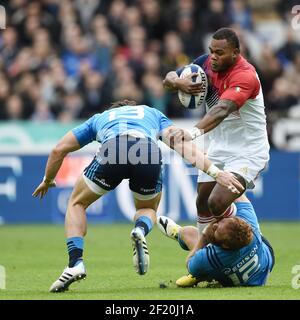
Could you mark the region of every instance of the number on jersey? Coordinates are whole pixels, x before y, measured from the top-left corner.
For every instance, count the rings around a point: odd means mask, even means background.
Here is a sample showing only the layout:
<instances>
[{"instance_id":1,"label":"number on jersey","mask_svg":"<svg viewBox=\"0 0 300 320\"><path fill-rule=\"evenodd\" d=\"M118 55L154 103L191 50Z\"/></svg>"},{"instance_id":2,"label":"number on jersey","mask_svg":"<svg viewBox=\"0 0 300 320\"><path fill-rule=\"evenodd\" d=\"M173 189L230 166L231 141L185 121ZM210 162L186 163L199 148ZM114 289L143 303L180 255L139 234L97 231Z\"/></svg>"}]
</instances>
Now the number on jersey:
<instances>
[{"instance_id":1,"label":"number on jersey","mask_svg":"<svg viewBox=\"0 0 300 320\"><path fill-rule=\"evenodd\" d=\"M143 119L144 117L144 107L142 106L131 106L127 108L125 109L127 110L114 110L110 111L109 116L109 121L112 121L119 118L136 119Z\"/></svg>"}]
</instances>

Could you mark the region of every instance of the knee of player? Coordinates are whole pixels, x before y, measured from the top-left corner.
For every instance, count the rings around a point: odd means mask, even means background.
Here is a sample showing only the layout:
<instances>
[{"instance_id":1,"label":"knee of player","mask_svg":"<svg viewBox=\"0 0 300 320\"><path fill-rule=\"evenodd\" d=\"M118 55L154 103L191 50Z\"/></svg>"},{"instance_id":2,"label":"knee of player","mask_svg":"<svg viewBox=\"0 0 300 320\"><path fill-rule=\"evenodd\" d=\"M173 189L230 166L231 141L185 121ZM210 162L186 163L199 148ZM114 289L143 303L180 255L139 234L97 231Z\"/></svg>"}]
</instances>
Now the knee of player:
<instances>
[{"instance_id":1,"label":"knee of player","mask_svg":"<svg viewBox=\"0 0 300 320\"><path fill-rule=\"evenodd\" d=\"M208 207L212 215L213 214L215 216L220 216L224 212L226 208L223 203L221 197L215 196L213 197L209 197L208 202Z\"/></svg>"},{"instance_id":2,"label":"knee of player","mask_svg":"<svg viewBox=\"0 0 300 320\"><path fill-rule=\"evenodd\" d=\"M185 250L191 250L197 245L198 241L198 230L196 227L190 226L184 226L179 229L179 233L178 240L181 247Z\"/></svg>"},{"instance_id":3,"label":"knee of player","mask_svg":"<svg viewBox=\"0 0 300 320\"><path fill-rule=\"evenodd\" d=\"M79 200L81 199L74 198L70 198L68 205L69 208L74 208L79 207L85 209L89 206L85 203L86 202Z\"/></svg>"}]
</instances>

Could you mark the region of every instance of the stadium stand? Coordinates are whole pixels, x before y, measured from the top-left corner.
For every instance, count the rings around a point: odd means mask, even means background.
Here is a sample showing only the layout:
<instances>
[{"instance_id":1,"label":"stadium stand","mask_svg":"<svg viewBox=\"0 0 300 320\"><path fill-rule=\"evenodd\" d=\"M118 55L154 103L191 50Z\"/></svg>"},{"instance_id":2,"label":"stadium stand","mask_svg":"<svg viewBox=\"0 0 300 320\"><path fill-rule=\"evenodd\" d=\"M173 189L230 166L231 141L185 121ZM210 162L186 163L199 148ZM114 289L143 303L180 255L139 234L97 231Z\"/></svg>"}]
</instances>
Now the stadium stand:
<instances>
[{"instance_id":1,"label":"stadium stand","mask_svg":"<svg viewBox=\"0 0 300 320\"><path fill-rule=\"evenodd\" d=\"M115 0L111 1L99 0L88 1L82 0L45 0L41 1L11 0L3 3L7 13L7 28L0 33L0 120L21 119L30 119L36 121L57 121L68 122L81 118L86 118L96 112L100 112L113 100L127 98L155 106L172 118L197 118L199 114L180 107L177 97L166 93L162 87L162 79L168 71L183 65L207 50L207 42L212 32L220 27L231 26L238 32L242 45L242 52L257 68L264 90L271 142L272 124L278 119L289 114L290 108L300 103L300 37L298 32L292 28L291 23L293 16L291 9L298 1L270 0L266 1L220 0L205 1L183 0L172 1L142 0Z\"/></svg>"}]
</instances>

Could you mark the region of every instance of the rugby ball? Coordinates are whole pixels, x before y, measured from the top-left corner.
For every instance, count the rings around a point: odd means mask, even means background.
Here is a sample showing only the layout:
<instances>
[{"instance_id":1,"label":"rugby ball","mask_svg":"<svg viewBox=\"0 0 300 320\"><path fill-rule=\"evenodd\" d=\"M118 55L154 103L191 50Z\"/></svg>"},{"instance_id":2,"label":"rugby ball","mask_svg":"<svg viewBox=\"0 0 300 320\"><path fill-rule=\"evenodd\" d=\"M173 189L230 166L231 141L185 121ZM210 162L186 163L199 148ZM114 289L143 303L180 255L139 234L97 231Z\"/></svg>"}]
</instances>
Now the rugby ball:
<instances>
[{"instance_id":1,"label":"rugby ball","mask_svg":"<svg viewBox=\"0 0 300 320\"><path fill-rule=\"evenodd\" d=\"M195 64L190 64L186 66L185 66L182 71L180 75L181 79L186 77L187 76L192 73L196 73L199 75L192 77L192 81L196 83L197 82L202 82L203 84L203 91L196 95L189 94L184 92L180 90L178 90L178 97L180 101L183 106L190 109L194 109L198 108L204 104L206 98L208 85L207 77L203 69L199 66Z\"/></svg>"}]
</instances>

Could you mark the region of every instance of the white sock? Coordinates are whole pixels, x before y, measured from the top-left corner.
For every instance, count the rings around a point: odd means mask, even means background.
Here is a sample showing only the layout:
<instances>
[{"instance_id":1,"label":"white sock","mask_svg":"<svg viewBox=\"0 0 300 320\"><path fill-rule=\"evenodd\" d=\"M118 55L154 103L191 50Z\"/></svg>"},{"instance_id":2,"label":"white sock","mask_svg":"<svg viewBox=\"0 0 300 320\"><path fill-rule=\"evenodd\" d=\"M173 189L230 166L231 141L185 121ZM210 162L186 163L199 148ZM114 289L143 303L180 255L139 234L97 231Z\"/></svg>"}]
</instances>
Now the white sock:
<instances>
[{"instance_id":1,"label":"white sock","mask_svg":"<svg viewBox=\"0 0 300 320\"><path fill-rule=\"evenodd\" d=\"M197 222L197 227L200 235L201 233L202 235L203 230L213 221L216 219L212 215L208 217L199 217L198 215ZM225 211L220 217L227 217L225 218L233 217L236 215L237 209L236 205L233 202L230 207L228 207Z\"/></svg>"},{"instance_id":2,"label":"white sock","mask_svg":"<svg viewBox=\"0 0 300 320\"><path fill-rule=\"evenodd\" d=\"M237 209L236 205L233 202L230 207L228 207L222 215L219 216L222 217L227 217L225 218L234 217L236 215Z\"/></svg>"},{"instance_id":3,"label":"white sock","mask_svg":"<svg viewBox=\"0 0 300 320\"><path fill-rule=\"evenodd\" d=\"M213 221L215 220L213 216L209 216L211 217L198 217L197 220L197 226L199 234L202 234L203 230Z\"/></svg>"}]
</instances>

